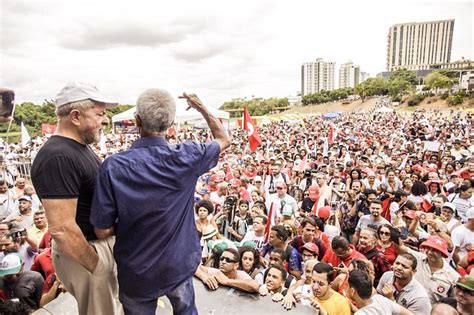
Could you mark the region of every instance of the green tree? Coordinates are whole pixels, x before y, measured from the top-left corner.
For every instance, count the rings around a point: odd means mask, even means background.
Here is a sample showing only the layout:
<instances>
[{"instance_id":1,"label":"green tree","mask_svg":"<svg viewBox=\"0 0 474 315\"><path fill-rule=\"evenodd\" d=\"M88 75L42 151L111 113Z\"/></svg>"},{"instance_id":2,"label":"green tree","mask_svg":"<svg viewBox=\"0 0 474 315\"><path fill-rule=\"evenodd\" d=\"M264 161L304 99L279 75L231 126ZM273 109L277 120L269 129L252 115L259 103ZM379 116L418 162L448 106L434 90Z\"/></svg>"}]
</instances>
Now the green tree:
<instances>
[{"instance_id":1,"label":"green tree","mask_svg":"<svg viewBox=\"0 0 474 315\"><path fill-rule=\"evenodd\" d=\"M439 89L442 89L451 88L454 83L452 79L445 75L437 71L434 71L427 76L425 80L425 84L428 88L433 89L435 89L435 93L437 94L439 93Z\"/></svg>"},{"instance_id":2,"label":"green tree","mask_svg":"<svg viewBox=\"0 0 474 315\"><path fill-rule=\"evenodd\" d=\"M416 71L411 71L404 68L402 69L398 69L392 72L389 78L389 81L396 80L402 80L407 81L412 85L417 85L419 81L416 75Z\"/></svg>"}]
</instances>

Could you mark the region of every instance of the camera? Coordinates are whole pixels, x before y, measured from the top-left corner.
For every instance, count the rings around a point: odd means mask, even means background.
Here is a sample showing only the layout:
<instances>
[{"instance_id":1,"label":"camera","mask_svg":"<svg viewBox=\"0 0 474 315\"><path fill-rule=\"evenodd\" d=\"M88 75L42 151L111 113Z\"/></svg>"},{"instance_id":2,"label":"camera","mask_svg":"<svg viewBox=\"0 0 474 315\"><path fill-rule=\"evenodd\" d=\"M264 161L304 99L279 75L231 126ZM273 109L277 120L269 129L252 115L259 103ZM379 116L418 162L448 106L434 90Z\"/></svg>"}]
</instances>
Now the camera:
<instances>
[{"instance_id":1,"label":"camera","mask_svg":"<svg viewBox=\"0 0 474 315\"><path fill-rule=\"evenodd\" d=\"M223 205L223 209L226 210L230 210L234 207L236 206L237 202L237 198L234 196L228 196L225 200Z\"/></svg>"},{"instance_id":2,"label":"camera","mask_svg":"<svg viewBox=\"0 0 474 315\"><path fill-rule=\"evenodd\" d=\"M27 235L27 234L26 230L21 230L19 231L11 232L10 235L12 239L14 242L20 240L22 237Z\"/></svg>"}]
</instances>

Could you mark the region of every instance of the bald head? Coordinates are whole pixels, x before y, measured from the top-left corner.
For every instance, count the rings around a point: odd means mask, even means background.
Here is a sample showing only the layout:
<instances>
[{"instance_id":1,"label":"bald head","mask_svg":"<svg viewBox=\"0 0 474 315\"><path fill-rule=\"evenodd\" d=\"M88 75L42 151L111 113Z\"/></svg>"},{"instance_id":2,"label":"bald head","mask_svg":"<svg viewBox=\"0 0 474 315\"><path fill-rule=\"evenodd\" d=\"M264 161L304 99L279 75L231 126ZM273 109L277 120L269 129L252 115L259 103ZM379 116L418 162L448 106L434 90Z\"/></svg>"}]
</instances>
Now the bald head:
<instances>
[{"instance_id":1,"label":"bald head","mask_svg":"<svg viewBox=\"0 0 474 315\"><path fill-rule=\"evenodd\" d=\"M456 309L451 306L447 304L442 303L438 303L434 305L431 312L431 315L456 315L460 314L456 311Z\"/></svg>"}]
</instances>

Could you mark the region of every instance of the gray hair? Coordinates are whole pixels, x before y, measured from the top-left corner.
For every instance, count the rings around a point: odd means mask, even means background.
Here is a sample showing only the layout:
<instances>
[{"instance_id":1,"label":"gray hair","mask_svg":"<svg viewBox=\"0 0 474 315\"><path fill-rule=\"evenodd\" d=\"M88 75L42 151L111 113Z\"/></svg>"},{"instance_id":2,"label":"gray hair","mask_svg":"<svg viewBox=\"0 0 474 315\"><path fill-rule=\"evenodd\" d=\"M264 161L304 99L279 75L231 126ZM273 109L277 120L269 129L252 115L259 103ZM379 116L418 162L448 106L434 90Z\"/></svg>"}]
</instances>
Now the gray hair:
<instances>
[{"instance_id":1,"label":"gray hair","mask_svg":"<svg viewBox=\"0 0 474 315\"><path fill-rule=\"evenodd\" d=\"M80 112L84 112L94 107L96 104L95 102L89 99L85 99L87 100L82 100L73 102L60 106L56 108L56 115L59 117L64 117L70 114L71 111L76 109L80 111Z\"/></svg>"},{"instance_id":2,"label":"gray hair","mask_svg":"<svg viewBox=\"0 0 474 315\"><path fill-rule=\"evenodd\" d=\"M145 131L150 132L159 133L164 131L171 126L174 120L176 112L176 108L174 100L171 95L167 91L159 89L149 89L144 92L138 97L136 109L136 114L139 116L142 123L142 127Z\"/></svg>"}]
</instances>

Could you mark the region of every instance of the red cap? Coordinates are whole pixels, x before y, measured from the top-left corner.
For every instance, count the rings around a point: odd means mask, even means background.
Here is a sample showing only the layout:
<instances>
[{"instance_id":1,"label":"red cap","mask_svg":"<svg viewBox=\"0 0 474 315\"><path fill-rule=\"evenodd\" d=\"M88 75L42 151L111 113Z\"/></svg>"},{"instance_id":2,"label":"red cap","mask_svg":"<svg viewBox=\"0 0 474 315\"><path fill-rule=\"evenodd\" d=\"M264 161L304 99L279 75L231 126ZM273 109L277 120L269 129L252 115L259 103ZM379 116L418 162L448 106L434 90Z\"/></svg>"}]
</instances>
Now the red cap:
<instances>
[{"instance_id":1,"label":"red cap","mask_svg":"<svg viewBox=\"0 0 474 315\"><path fill-rule=\"evenodd\" d=\"M416 211L412 210L406 210L404 214L404 216L405 216L411 219L415 219L417 215L416 216Z\"/></svg>"},{"instance_id":2,"label":"red cap","mask_svg":"<svg viewBox=\"0 0 474 315\"><path fill-rule=\"evenodd\" d=\"M308 188L308 190L309 198L314 199L318 198L319 196L319 187L317 185L313 185Z\"/></svg>"},{"instance_id":3,"label":"red cap","mask_svg":"<svg viewBox=\"0 0 474 315\"><path fill-rule=\"evenodd\" d=\"M328 219L330 215L331 209L331 207L329 206L323 206L325 207L321 207L318 211L318 217L324 221Z\"/></svg>"},{"instance_id":4,"label":"red cap","mask_svg":"<svg viewBox=\"0 0 474 315\"><path fill-rule=\"evenodd\" d=\"M310 242L303 244L303 249L305 249L313 253L317 256L319 255L319 249L317 245L311 242Z\"/></svg>"},{"instance_id":5,"label":"red cap","mask_svg":"<svg viewBox=\"0 0 474 315\"><path fill-rule=\"evenodd\" d=\"M233 179L232 181L231 179L231 187L235 188L240 187L242 183L241 182L241 181L237 179Z\"/></svg>"},{"instance_id":6,"label":"red cap","mask_svg":"<svg viewBox=\"0 0 474 315\"><path fill-rule=\"evenodd\" d=\"M429 247L434 249L437 250L442 253L444 257L448 257L447 244L445 240L437 236L430 236L427 240L420 245L420 247Z\"/></svg>"},{"instance_id":7,"label":"red cap","mask_svg":"<svg viewBox=\"0 0 474 315\"><path fill-rule=\"evenodd\" d=\"M412 168L412 171L417 172L421 172L423 170L422 166L418 165L414 165Z\"/></svg>"},{"instance_id":8,"label":"red cap","mask_svg":"<svg viewBox=\"0 0 474 315\"><path fill-rule=\"evenodd\" d=\"M210 181L216 182L220 182L220 180L219 176L215 175L213 175L210 177Z\"/></svg>"},{"instance_id":9,"label":"red cap","mask_svg":"<svg viewBox=\"0 0 474 315\"><path fill-rule=\"evenodd\" d=\"M432 168L428 168L428 172L437 172L437 170L435 168L431 167Z\"/></svg>"}]
</instances>

